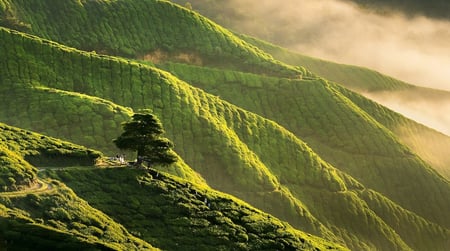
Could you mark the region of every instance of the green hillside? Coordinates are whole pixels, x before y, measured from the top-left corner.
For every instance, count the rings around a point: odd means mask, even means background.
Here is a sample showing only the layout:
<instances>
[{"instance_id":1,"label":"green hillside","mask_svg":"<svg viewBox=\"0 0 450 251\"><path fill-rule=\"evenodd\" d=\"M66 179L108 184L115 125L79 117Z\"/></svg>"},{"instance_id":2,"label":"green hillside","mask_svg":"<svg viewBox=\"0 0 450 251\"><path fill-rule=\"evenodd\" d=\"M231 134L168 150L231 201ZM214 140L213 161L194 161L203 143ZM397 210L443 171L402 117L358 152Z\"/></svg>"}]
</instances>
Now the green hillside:
<instances>
[{"instance_id":1,"label":"green hillside","mask_svg":"<svg viewBox=\"0 0 450 251\"><path fill-rule=\"evenodd\" d=\"M35 181L36 177L36 170L19 156L15 153L9 150L3 146L0 146L0 163L1 167L0 178L0 185L2 191L16 190L20 190L24 187L32 186Z\"/></svg>"},{"instance_id":2,"label":"green hillside","mask_svg":"<svg viewBox=\"0 0 450 251\"><path fill-rule=\"evenodd\" d=\"M336 85L321 80L311 81L292 81L284 79L279 81L264 77L236 72L223 73L217 70L179 64L170 64L166 68L181 78L207 91L215 93L222 98L242 107L278 122L297 136L305 141L323 158L335 166L356 178L368 187L376 190L386 195L401 205L424 216L432 208L418 205L416 201L425 188L420 183L442 184L436 191L434 187L429 191L424 193L423 199L429 199L429 194L440 194L445 197L449 186L448 181L438 175L425 163L412 152L398 141L397 137L385 127L363 110L366 105L360 101L361 106L357 106L345 96L357 95ZM407 179L400 179L392 173L415 176L423 181L413 184ZM390 118L394 120L391 125L399 121L407 120L397 114L393 114ZM442 201L442 204L434 209L438 212L440 207L448 207L448 201ZM448 221L447 215L442 216L437 222ZM407 197L404 194L416 194L415 198Z\"/></svg>"},{"instance_id":3,"label":"green hillside","mask_svg":"<svg viewBox=\"0 0 450 251\"><path fill-rule=\"evenodd\" d=\"M69 184L75 182L76 193L88 196L89 204L81 199L62 183L46 178L40 181L34 177L38 187L29 187L18 191L0 192L0 242L3 248L15 250L155 250L152 246L128 233L128 228L133 233L167 250L176 250L181 244L184 248L207 250L213 248L246 250L277 249L314 250L320 249L335 250L347 250L342 247L327 242L322 239L303 233L280 221L251 207L244 202L214 191L206 186L193 183L161 173L155 181L147 171L123 168L113 169L100 169L88 167L65 167L76 162L60 162L75 157L92 159L100 155L88 149L41 135L2 124L0 135L4 145L25 156L36 156L51 152L52 158L40 159L40 165L64 167L48 170L52 177L61 178ZM117 223L102 212L90 206L97 206L124 223L125 228ZM2 165L3 169L12 167ZM203 199L208 197L209 203ZM160 220L146 220L156 218Z\"/></svg>"},{"instance_id":4,"label":"green hillside","mask_svg":"<svg viewBox=\"0 0 450 251\"><path fill-rule=\"evenodd\" d=\"M377 72L366 68L340 64L322 60L302 55L247 36L241 36L247 41L261 48L269 53L279 60L292 65L301 65L317 74L364 95L379 97L381 104L385 98L394 97L406 106L416 104L419 102L426 104L430 107L440 107L450 100L450 92L420 87L408 84ZM450 157L445 149L450 148L450 137L405 118L377 104L371 102L367 99L341 89L346 96L390 130L396 134L401 142L409 147L422 158L429 163L446 178L450 180ZM425 115L437 120L442 120L442 116L438 113L435 114L428 111Z\"/></svg>"},{"instance_id":5,"label":"green hillside","mask_svg":"<svg viewBox=\"0 0 450 251\"><path fill-rule=\"evenodd\" d=\"M0 161L1 165L0 182L1 191L21 190L31 186L36 185L37 178L36 173L37 169L31 165L40 166L83 165L93 165L96 158L101 154L86 148L34 133L0 123Z\"/></svg>"},{"instance_id":6,"label":"green hillside","mask_svg":"<svg viewBox=\"0 0 450 251\"><path fill-rule=\"evenodd\" d=\"M80 186L73 186L83 190L75 192L88 196L89 204L79 198L62 183L46 179L40 182L45 189L28 188L18 192L0 193L0 241L7 249L18 250L80 250L154 250L150 245L128 234L127 230L90 205L98 206L110 215L113 215L125 223L125 227L132 229L133 234L139 235L167 250L175 250L179 245L204 250L212 248L230 248L242 250L271 249L279 249L312 250L317 248L331 250L345 250L340 247L299 231L280 221L251 207L245 203L205 187L196 185L163 173L157 176L158 182L146 171L121 168L117 169L109 169L79 168L48 169L49 174L59 173L68 184L74 182ZM84 149L72 144L20 129L2 125L2 142L24 155L33 153L45 146L47 150L53 147L54 158L50 159L59 166L63 164L56 159L59 155L66 155L69 160L72 152L80 154ZM160 221L146 221L142 219L158 217ZM215 210L210 210L211 205L204 201L207 197ZM206 230L202 224L212 225ZM44 165L54 165L50 160ZM127 205L131 207L125 209L120 205ZM137 214L133 209L138 209L141 214ZM109 196L112 191L117 196ZM194 212L187 211L192 206Z\"/></svg>"},{"instance_id":7,"label":"green hillside","mask_svg":"<svg viewBox=\"0 0 450 251\"><path fill-rule=\"evenodd\" d=\"M306 231L334 240L340 240L352 247L365 249L376 246L390 248L408 249L403 240L378 216L365 206L365 202L352 192L344 193L335 193L347 189L363 189L360 184L323 161L302 142L292 134L273 122L239 109L232 105L192 87L157 69L129 62L125 60L97 56L46 43L40 40L5 30L4 34L14 46L20 46L21 42L30 43L23 55L28 60L23 60L16 54L10 56L6 54L5 58L12 58L20 64L32 67L26 62L33 62L34 67L46 64L40 55L35 53L36 49L40 52L51 51L57 61L61 55L66 55L67 64L55 64L53 68L44 67L34 71L36 79L50 86L46 88L67 88L66 92L73 91L73 73L68 69L62 69L77 62L74 58L82 57L78 62L86 62L82 66L93 72L99 72L102 65L114 65L108 69L126 67L130 70L111 78L111 74L83 75L85 86L77 86L88 94L94 95L138 108L150 107L160 116L176 146L175 150L213 186L227 192L234 194ZM123 97L128 91L122 86L124 79L135 79L134 72L139 76L130 87L143 91L142 95L128 101ZM10 72L4 72L3 76L15 83L34 82ZM316 202L332 194L336 196L336 203L325 207ZM362 221L356 226L341 218L372 218L371 223ZM356 211L340 211L337 215L335 207L340 208L349 202L354 205ZM51 81L45 81L56 76L55 71L62 80L52 86ZM442 246L443 240L436 236L435 247ZM101 96L103 88L107 90L103 83L108 83L111 89ZM370 226L365 224L376 225L372 232L363 232ZM151 88L145 89L146 83L151 83ZM36 121L42 115L35 113ZM89 61L82 61L83 57L88 57ZM272 145L277 145L277 152L273 149ZM118 91L114 90L119 86L123 87ZM293 170L298 170L298 174L293 174ZM190 125L182 121L191 121ZM446 229L439 230L445 234ZM282 208L276 205L287 205Z\"/></svg>"},{"instance_id":8,"label":"green hillside","mask_svg":"<svg viewBox=\"0 0 450 251\"><path fill-rule=\"evenodd\" d=\"M11 124L19 125L23 128L30 129L42 132L48 135L67 140L75 138L79 139L77 143L101 150L112 155L118 151L111 143L112 139L120 134L120 124L130 118L132 110L114 104L108 101L93 97L46 87L27 85L19 85L15 82L1 85L2 90L0 96L5 101L1 103L2 109L2 116L9 118L7 122ZM87 115L94 112L95 116ZM17 104L11 107L11 103Z\"/></svg>"},{"instance_id":9,"label":"green hillside","mask_svg":"<svg viewBox=\"0 0 450 251\"><path fill-rule=\"evenodd\" d=\"M76 250L87 248L91 250L157 250L149 244L133 236L122 226L115 222L105 214L91 207L87 202L80 199L68 188L57 182L52 182L50 192L39 194L25 194L21 196L15 196L5 197L0 194L0 199L3 205L0 205L0 235L6 243L6 248L13 250L46 250L50 249L62 250L66 248L70 250Z\"/></svg>"},{"instance_id":10,"label":"green hillside","mask_svg":"<svg viewBox=\"0 0 450 251\"><path fill-rule=\"evenodd\" d=\"M0 182L2 182L2 189L0 193L0 245L7 250L39 250L58 249L79 250L80 248L88 250L153 250L151 245L129 234L127 230L99 211L93 208L79 198L69 189L65 185L55 181L47 180L43 181L38 178L36 166L46 166L63 167L69 165L85 165L92 166L96 158L100 157L100 153L74 144L21 129L0 124L0 145L1 163Z\"/></svg>"},{"instance_id":11,"label":"green hillside","mask_svg":"<svg viewBox=\"0 0 450 251\"><path fill-rule=\"evenodd\" d=\"M25 1L2 1L3 11L19 29L81 49L131 57L140 61L80 51L48 40L0 27L0 79L2 91L0 121L34 130L113 154L117 152L111 141L120 132L120 123L128 119L133 110L149 108L162 120L168 136L175 144L175 150L185 162L165 170L207 190L206 183L211 187L233 195L301 230L357 250L444 250L448 245L450 220L445 209L450 207L450 186L448 180L439 175L410 148L406 147L393 127L407 120L392 112L340 86L312 74L302 68L280 63L261 50L195 13L164 1L71 1L63 2L43 1L35 5ZM102 202L79 188L92 186L89 179L60 177L88 201L103 211ZM141 237L152 243L163 243L169 247L175 242L152 236ZM107 213L124 225L128 222L120 219L119 214L128 214L122 206L120 211ZM111 182L97 193L120 192ZM150 188L157 190L164 186L179 187L171 179ZM173 25L174 20L185 21L188 28L179 30ZM173 195L189 205L196 205L199 201L181 198L188 195ZM55 6L76 14L53 15ZM161 224L135 217L129 221L144 224ZM273 244L271 236L261 243L249 247ZM221 52L208 52L207 45L219 48ZM205 237L204 245L220 244ZM143 43L155 37L153 47ZM179 225L188 224L185 219L176 220ZM182 54L195 52L198 57L193 57ZM17 106L8 105L16 100L20 101ZM221 236L231 236L227 229ZM113 199L120 201L123 195Z\"/></svg>"},{"instance_id":12,"label":"green hillside","mask_svg":"<svg viewBox=\"0 0 450 251\"><path fill-rule=\"evenodd\" d=\"M5 214L5 210L1 204L0 206L2 215L0 219L0 231L2 234L0 241L3 249L18 250L49 250L53 249L70 250L114 250L100 243L90 243L86 241L77 239L68 234L49 227L29 224L21 220L17 220L13 217L9 218L4 218ZM18 219L22 219L26 217L18 217Z\"/></svg>"},{"instance_id":13,"label":"green hillside","mask_svg":"<svg viewBox=\"0 0 450 251\"><path fill-rule=\"evenodd\" d=\"M126 169L86 169L80 170L72 169L48 171L51 177L60 179L73 188L75 192L87 200L91 204L107 213L143 239L155 244L165 250L233 250L345 250L343 248L299 231L273 217L250 206L246 203L229 196L204 187L200 187L161 172Z\"/></svg>"},{"instance_id":14,"label":"green hillside","mask_svg":"<svg viewBox=\"0 0 450 251\"><path fill-rule=\"evenodd\" d=\"M111 99L134 104L135 108L151 107L158 115L166 127L169 137L173 139L176 146L175 150L182 156L187 163L198 168L206 167L200 173L213 182L221 182L215 186L224 186L236 194L241 190L245 191L249 190L265 192L274 190L277 186L276 178L269 172L265 166L231 130L220 121L225 119L220 118L210 112L208 107L203 106L200 110L201 104L223 105L217 97L210 96L197 89L193 88L158 70L127 62L122 60L116 60L117 67L127 67L142 76L137 78L134 84L145 84L138 89L145 91L140 97L128 101L123 96L133 97L130 90L124 89L121 83L125 83L125 79L131 79L127 71L123 71L127 75L114 78L102 79L102 75L94 75L85 81L93 85L84 87L87 93L95 92L95 87L102 89L101 84L114 80L116 84L112 85L110 93L114 95ZM299 218L297 211L287 212L285 218L296 219L297 222L303 218L309 223L305 227L311 231L319 233L323 231L318 223L316 227L312 222L316 222L309 214L303 215ZM302 206L294 202L290 193L281 193L281 198L269 194L269 200L276 201L283 201L292 202L293 209L297 207L299 211ZM36 77L42 81L43 76L51 77L56 72L65 72L70 74L70 70L63 70L55 69L51 71L40 71L41 77ZM230 116L235 116L240 120L241 112L235 106L230 112ZM255 179L247 179L242 175L236 175L240 172L255 175ZM44 47L38 51L52 50L56 48L34 41ZM113 62L106 58L89 55L100 62L104 61L108 63ZM23 81L20 77L5 73L8 78L14 78L14 82ZM86 67L93 67L92 71L96 72L99 65L82 64ZM146 83L154 83L151 89L143 89ZM42 115L34 112L34 120L38 120ZM31 61L38 62L43 59L38 57ZM213 170L209 164L212 160L215 164ZM67 77L64 82L74 81ZM78 142L78 138L74 136L73 141ZM64 67L68 64L57 64ZM269 123L263 120L262 124ZM3 117L5 121L9 117ZM176 134L172 132L183 132ZM229 149L227 152L222 149ZM16 37L21 40L21 36Z\"/></svg>"},{"instance_id":15,"label":"green hillside","mask_svg":"<svg viewBox=\"0 0 450 251\"><path fill-rule=\"evenodd\" d=\"M230 32L198 14L167 1L156 1L152 0L138 1L125 0L119 1L56 1L48 0L35 3L19 0L2 0L0 6L0 22L6 26L65 44L82 50L145 59L151 59L155 61L168 59L187 62L195 64L206 64L221 67L230 67L255 72L261 72L290 77L300 77L305 74L304 70L280 63L267 54L241 40Z\"/></svg>"},{"instance_id":16,"label":"green hillside","mask_svg":"<svg viewBox=\"0 0 450 251\"><path fill-rule=\"evenodd\" d=\"M411 116L422 118L422 121L435 121L443 131L450 126L450 121L442 117L441 112L430 112L430 110L438 110L448 106L449 92L435 90L413 86L365 68L338 64L294 53L242 35L238 36L244 40L271 54L274 58L290 65L301 66L325 78L336 82L376 100L384 105L401 104L401 111ZM193 9L227 27L239 32L254 32L253 35L283 45L291 45L297 43L299 37L305 37L304 30L297 31L291 26L278 24L286 20L281 19L276 22L271 22L257 15L258 11L245 10L244 6L251 6L255 3L236 5L208 0L194 0L189 2ZM405 121L404 125L396 123L394 128L388 128L399 135L402 142L411 148L438 171L448 179L450 175L450 171L448 167L450 163L450 157L444 149L450 146L449 132L445 131L447 136L416 125L411 129L411 123ZM432 16L432 10L448 12L444 5L449 5L442 0L430 1L410 1L406 2L398 1L375 1L355 0L353 1L368 5L368 10L381 6L398 7L403 10L408 9L410 14L426 12ZM172 0L178 3L184 5L187 1ZM246 25L241 24L241 20L247 20ZM265 27L259 29L257 25ZM448 113L445 108L443 113ZM252 25L248 26L253 21Z\"/></svg>"}]
</instances>

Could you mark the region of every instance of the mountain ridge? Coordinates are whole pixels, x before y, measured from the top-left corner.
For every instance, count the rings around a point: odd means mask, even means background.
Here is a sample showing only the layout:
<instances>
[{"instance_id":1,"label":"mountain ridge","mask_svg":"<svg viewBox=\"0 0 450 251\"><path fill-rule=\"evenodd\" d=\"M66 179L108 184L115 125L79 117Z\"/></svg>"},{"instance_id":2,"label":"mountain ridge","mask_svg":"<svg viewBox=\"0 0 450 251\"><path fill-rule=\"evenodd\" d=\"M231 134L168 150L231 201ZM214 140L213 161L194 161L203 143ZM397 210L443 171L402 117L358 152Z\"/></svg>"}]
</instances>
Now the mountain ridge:
<instances>
[{"instance_id":1,"label":"mountain ridge","mask_svg":"<svg viewBox=\"0 0 450 251\"><path fill-rule=\"evenodd\" d=\"M212 187L231 193L290 222L297 227L358 249L381 248L407 250L411 248L423 250L430 244L437 249L444 247L448 230L445 215L437 213L448 205L444 198L427 197L431 192L448 190L448 181L432 172L428 172L429 167L398 140L396 134L363 108L366 100L333 83L320 78L306 70L302 70L302 80L297 75L293 78L284 71L266 76L259 74L259 70L236 71L236 66L228 68L223 65L210 69L204 66L167 65L165 61L152 63L84 52L52 42L2 28L0 38L4 42L1 53L4 58L0 79L5 89L23 89L32 91L19 93L24 97L29 97L31 107L39 104L41 99L33 100L34 94L43 93L42 98L57 94L55 100L65 99L62 105L85 104L82 113L69 117L87 116L84 125L93 129L79 134L69 135L73 141L84 141L88 146L94 144L80 135L88 136L103 128L117 128L133 109L152 108L167 127L168 136L175 141L175 149L186 162L185 167L169 168L169 172L192 181L199 175ZM418 185L410 185L418 196L437 204L425 209L407 198L402 198L408 190L363 193L369 180L361 182L364 172L356 179L348 171L356 171L361 162L353 166L349 166L335 147L343 147L350 153L356 149L358 154L368 154L373 162L387 163L391 166L400 165L403 169L394 175L399 178L405 171L416 179L421 172L426 174ZM414 220L406 224L417 233L423 232L424 241L414 241L410 234L392 220L397 213L405 222L409 214ZM27 110L15 108L34 121L51 110L49 105L47 110ZM353 124L361 125L358 138L348 137L353 133L340 130L343 122L357 129ZM357 221L355 226L341 219L368 219L377 227L367 232L367 222ZM11 120L5 112L15 113L4 102L1 120ZM337 120L335 111L342 112L352 120L346 121ZM108 142L103 135L96 143L108 148ZM429 222L429 228L414 227L416 222ZM411 206L409 212L396 204L401 201ZM296 114L297 121L288 118L286 110ZM429 192L417 193L419 185L426 188ZM379 206L371 200L382 201L390 206ZM335 133L337 140L317 140L330 138ZM375 186L382 187L383 183L372 181ZM387 181L388 185L395 188L395 182ZM389 148L383 149L384 142L389 142ZM397 162L388 159L398 155ZM405 178L399 186L408 185ZM263 88L273 91L269 96ZM395 199L391 200L393 193L399 193ZM285 69L305 69L291 66ZM216 84L207 86L206 80ZM292 97L302 93L301 99ZM366 201L372 202L372 207L368 207ZM303 112L297 112L294 108L301 108ZM413 172L405 168L414 166ZM329 209L324 205L332 201ZM393 212L385 208L398 208ZM364 142L381 142L373 145ZM258 60L266 61L267 55ZM168 74L164 69L171 71L174 75ZM364 130L374 133L368 136ZM391 193L389 197L384 197L386 192ZM269 115L264 108L272 110ZM95 121L109 121L102 124ZM425 241L434 238L433 242Z\"/></svg>"},{"instance_id":2,"label":"mountain ridge","mask_svg":"<svg viewBox=\"0 0 450 251\"><path fill-rule=\"evenodd\" d=\"M158 172L126 168L97 168L89 166L79 167L68 167L64 165L57 168L44 168L40 173L41 182L47 184L47 188L38 194L32 189L24 189L15 193L0 192L0 242L8 248L24 250L36 250L57 249L77 250L81 248L91 250L157 250L145 242L129 234L127 230L112 219L119 215L106 210L112 218L91 206L92 200L88 203L80 198L64 184L48 177L79 182L86 192L82 195L95 195L90 198L118 198L127 200L128 211L138 208L140 213L153 215L159 211L159 217L165 212L171 212L171 215L164 214L165 223L172 222L173 230L183 228L181 232L167 236L170 242L164 243L163 237L151 238L147 240L169 249L173 249L173 237L178 242L193 245L195 249L207 250L212 246L227 247L235 247L241 250L268 248L280 248L310 250L319 249L348 250L339 245L332 244L320 238L303 233L239 200L213 190L204 184L195 183L164 173L154 176ZM15 138L36 136L35 142L26 142L29 148L40 142L55 141L61 154L66 154L64 147L58 140L34 133L2 125ZM198 229L211 221L211 226L198 237L190 236L192 229L184 230L190 226ZM94 192L101 187L102 191L120 193L125 192L127 196L101 196ZM197 220L189 221L185 214L192 205L195 209ZM234 224L219 211L228 206L232 213L226 215L234 220ZM192 237L201 241L208 236L207 245L197 246L198 242L192 242ZM133 235L142 236L135 228L142 225L134 223L131 227ZM237 245L233 242L235 228L239 232L238 239L241 243ZM159 202L157 209L139 205L153 203ZM203 199L205 196L213 203L214 212ZM142 187L153 187L152 198ZM140 196L138 201L135 197L129 202L131 194ZM231 240L223 237L223 233L228 233ZM27 234L25 239L22 235L27 231L34 231ZM0 136L5 136L5 130L1 130ZM186 200L186 195L190 199L180 204L180 200ZM110 210L114 203L106 205ZM122 223L130 228L128 221ZM73 144L67 145L76 151ZM155 234L160 235L157 227ZM241 215L241 220L235 215ZM268 228L273 232L267 233ZM125 190L131 186L132 190ZM160 200L153 197L160 196ZM51 160L58 162L57 158ZM21 150L26 152L26 148Z\"/></svg>"},{"instance_id":3,"label":"mountain ridge","mask_svg":"<svg viewBox=\"0 0 450 251\"><path fill-rule=\"evenodd\" d=\"M104 57L97 57L102 60L107 58ZM240 116L242 120L242 117L241 116L246 114L244 113L241 115ZM204 111L202 111L202 113L207 112L206 110ZM213 99L218 99L216 97ZM162 117L164 118L164 114ZM138 66L137 63L136 66ZM356 244L359 245L361 244ZM215 111L214 113L216 113ZM312 182L311 184L313 184ZM303 227L305 227L304 225Z\"/></svg>"},{"instance_id":4,"label":"mountain ridge","mask_svg":"<svg viewBox=\"0 0 450 251\"><path fill-rule=\"evenodd\" d=\"M403 98L414 102L414 100L423 99L425 103L436 103L436 107L440 106L440 100L450 99L450 93L445 91L415 86L378 73L369 69L355 66L339 64L306 56L298 54L251 37L245 36L240 36L248 41L260 47L272 55L279 60L295 65L300 64L312 71L337 83L367 97L376 97L381 94L386 93L390 96L395 96L397 92L407 95ZM384 107L350 93L341 88L352 101L365 108L367 112L396 134L402 142L419 154L421 158L432 164L441 174L448 179L450 174L448 167L450 160L446 152L441 150L450 147L450 137L434 130L419 124L409 119L401 118L400 125L391 122L399 115ZM431 137L433 143L441 142L439 147L435 147L433 144L427 143ZM382 105L385 102L380 101ZM384 112L375 112L380 110ZM404 104L408 104L407 100Z\"/></svg>"}]
</instances>

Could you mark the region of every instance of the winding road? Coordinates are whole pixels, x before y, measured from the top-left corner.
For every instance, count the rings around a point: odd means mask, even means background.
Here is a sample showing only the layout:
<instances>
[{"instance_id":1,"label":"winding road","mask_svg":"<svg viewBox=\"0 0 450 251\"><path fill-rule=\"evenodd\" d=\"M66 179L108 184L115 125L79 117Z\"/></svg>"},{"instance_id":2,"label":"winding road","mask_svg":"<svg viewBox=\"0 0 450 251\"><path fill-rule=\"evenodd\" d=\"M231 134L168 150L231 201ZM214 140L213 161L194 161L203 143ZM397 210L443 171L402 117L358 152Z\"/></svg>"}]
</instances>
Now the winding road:
<instances>
[{"instance_id":1,"label":"winding road","mask_svg":"<svg viewBox=\"0 0 450 251\"><path fill-rule=\"evenodd\" d=\"M56 189L53 184L44 181L40 179L37 179L37 183L30 187L26 189L22 190L7 192L0 192L0 197L12 197L23 196L29 194L36 194L49 193L55 191ZM42 169L38 171L38 172L43 170Z\"/></svg>"}]
</instances>

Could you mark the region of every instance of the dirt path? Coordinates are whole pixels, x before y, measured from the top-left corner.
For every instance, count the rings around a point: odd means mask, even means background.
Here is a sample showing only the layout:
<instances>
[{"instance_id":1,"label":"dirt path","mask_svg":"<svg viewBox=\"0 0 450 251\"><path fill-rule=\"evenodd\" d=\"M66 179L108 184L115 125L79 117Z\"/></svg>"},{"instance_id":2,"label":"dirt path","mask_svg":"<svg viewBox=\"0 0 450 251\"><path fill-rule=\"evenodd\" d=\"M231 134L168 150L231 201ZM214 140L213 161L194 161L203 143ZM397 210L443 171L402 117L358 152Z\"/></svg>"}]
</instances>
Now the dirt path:
<instances>
[{"instance_id":1,"label":"dirt path","mask_svg":"<svg viewBox=\"0 0 450 251\"><path fill-rule=\"evenodd\" d=\"M28 194L34 194L49 193L55 190L54 186L51 184L38 179L36 184L24 190L8 192L0 192L0 197L9 197L24 196Z\"/></svg>"},{"instance_id":2,"label":"dirt path","mask_svg":"<svg viewBox=\"0 0 450 251\"><path fill-rule=\"evenodd\" d=\"M56 190L56 187L50 183L47 182L40 179L37 179L37 183L33 185L33 186L23 190L18 191L4 192L0 192L0 197L11 197L24 196L28 194L35 194L50 193ZM83 167L75 166L77 167L49 168L42 168L38 169L37 173L44 172L45 170L58 169L83 169L94 168L90 166L88 167ZM102 167L105 168L116 168L125 167L123 166L110 166L106 167Z\"/></svg>"}]
</instances>

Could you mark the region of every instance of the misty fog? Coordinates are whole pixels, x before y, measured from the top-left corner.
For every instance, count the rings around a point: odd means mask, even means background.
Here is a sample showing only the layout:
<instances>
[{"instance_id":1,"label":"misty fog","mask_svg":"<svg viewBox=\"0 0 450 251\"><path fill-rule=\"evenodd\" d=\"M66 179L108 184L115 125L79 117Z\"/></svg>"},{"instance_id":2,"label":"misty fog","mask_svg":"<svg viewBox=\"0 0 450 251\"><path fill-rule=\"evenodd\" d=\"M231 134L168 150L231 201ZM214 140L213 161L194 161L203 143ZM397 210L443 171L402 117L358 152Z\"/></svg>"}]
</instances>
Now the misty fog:
<instances>
[{"instance_id":1,"label":"misty fog","mask_svg":"<svg viewBox=\"0 0 450 251\"><path fill-rule=\"evenodd\" d=\"M239 25L239 31L266 39L304 54L342 63L365 66L416 85L424 85L429 87L450 90L450 22L422 17L407 17L399 13L382 16L362 9L353 4L336 0L286 0L282 1L264 0L230 0L226 3L242 11L232 22Z\"/></svg>"},{"instance_id":2,"label":"misty fog","mask_svg":"<svg viewBox=\"0 0 450 251\"><path fill-rule=\"evenodd\" d=\"M450 91L450 21L435 20L421 16L409 17L400 13L390 13L382 16L366 9L362 9L354 4L337 0L286 0L282 1L264 0L230 0L223 3L224 11L232 9L235 13L232 18L222 20L225 25L233 27L239 32L256 36L288 48L303 54L341 63L364 66L381 72L412 84ZM388 97L384 95L377 96L372 93L371 98L417 121L450 135L450 102L435 102L430 97L424 101L416 102L392 95Z\"/></svg>"},{"instance_id":3,"label":"misty fog","mask_svg":"<svg viewBox=\"0 0 450 251\"><path fill-rule=\"evenodd\" d=\"M429 98L423 98L417 97L417 94L410 93L407 91L401 91L395 92L364 93L365 96L379 103L383 104L391 109L400 113L409 118L411 118L420 123L426 125L450 136L450 95L447 95L448 98L437 97L433 99Z\"/></svg>"}]
</instances>

